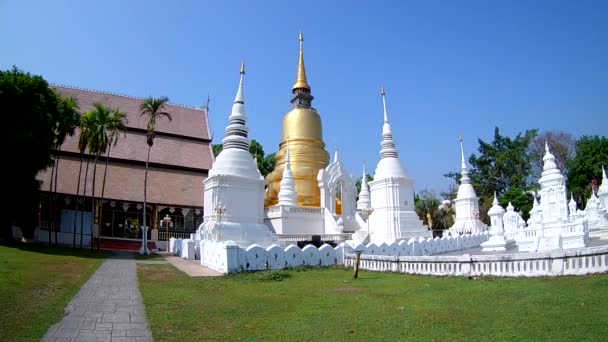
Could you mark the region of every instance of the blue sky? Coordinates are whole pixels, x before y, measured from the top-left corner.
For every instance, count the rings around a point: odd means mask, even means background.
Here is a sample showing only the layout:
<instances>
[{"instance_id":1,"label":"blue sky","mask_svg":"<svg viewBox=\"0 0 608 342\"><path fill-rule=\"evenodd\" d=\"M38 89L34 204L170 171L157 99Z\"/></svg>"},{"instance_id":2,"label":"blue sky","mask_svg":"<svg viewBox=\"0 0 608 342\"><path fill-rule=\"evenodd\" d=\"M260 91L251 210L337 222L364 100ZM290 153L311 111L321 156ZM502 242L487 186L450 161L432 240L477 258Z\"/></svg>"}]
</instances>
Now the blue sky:
<instances>
[{"instance_id":1,"label":"blue sky","mask_svg":"<svg viewBox=\"0 0 608 342\"><path fill-rule=\"evenodd\" d=\"M164 1L48 1L0 0L0 69L14 66L44 76L49 82L145 97L167 95L175 103L200 107L211 96L211 123L216 142L222 138L238 82L240 61L244 58L248 69L245 92L251 136L261 142L267 152L275 152L280 141L282 118L291 107L289 102L296 73L299 29L304 30L307 73L315 99L314 104L323 118L325 143L332 154L336 145L350 172L359 176L363 160L373 170L379 158L382 120L381 83L386 85L389 114L402 161L419 188L446 189L450 181L441 175L459 167L458 135L464 135L466 154L476 152L478 138L491 141L495 125L510 136L527 129L563 130L576 135L608 133L608 1Z\"/></svg>"}]
</instances>

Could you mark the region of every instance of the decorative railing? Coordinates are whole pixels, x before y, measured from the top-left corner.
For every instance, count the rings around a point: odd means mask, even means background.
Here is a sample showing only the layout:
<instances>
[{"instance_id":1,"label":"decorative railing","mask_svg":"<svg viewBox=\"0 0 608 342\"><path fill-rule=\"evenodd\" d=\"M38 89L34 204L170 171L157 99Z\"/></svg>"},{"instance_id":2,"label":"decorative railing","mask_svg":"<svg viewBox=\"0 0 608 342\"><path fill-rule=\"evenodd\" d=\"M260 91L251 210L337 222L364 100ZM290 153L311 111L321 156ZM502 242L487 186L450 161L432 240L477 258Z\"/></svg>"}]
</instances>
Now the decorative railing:
<instances>
[{"instance_id":1,"label":"decorative railing","mask_svg":"<svg viewBox=\"0 0 608 342\"><path fill-rule=\"evenodd\" d=\"M59 231L59 227L58 222L52 221L48 221L42 220L44 221L40 221L40 230L44 230L49 231L47 230L55 231Z\"/></svg>"},{"instance_id":2,"label":"decorative railing","mask_svg":"<svg viewBox=\"0 0 608 342\"><path fill-rule=\"evenodd\" d=\"M158 240L161 241L165 241L171 238L182 239L189 239L191 234L195 233L194 231L170 230L167 232L166 230L160 229L158 232Z\"/></svg>"},{"instance_id":3,"label":"decorative railing","mask_svg":"<svg viewBox=\"0 0 608 342\"><path fill-rule=\"evenodd\" d=\"M565 251L556 251L548 253L530 253L487 255L437 256L401 256L361 255L360 268L372 271L386 271L413 274L444 276L488 276L525 277L587 274L608 272L608 246L603 246ZM356 258L355 254L345 254L345 266L353 268Z\"/></svg>"},{"instance_id":4,"label":"decorative railing","mask_svg":"<svg viewBox=\"0 0 608 342\"><path fill-rule=\"evenodd\" d=\"M277 234L276 236L279 241L284 242L289 242L308 241L312 240L313 235L320 236L320 241L327 241L342 242L350 239L352 234Z\"/></svg>"}]
</instances>

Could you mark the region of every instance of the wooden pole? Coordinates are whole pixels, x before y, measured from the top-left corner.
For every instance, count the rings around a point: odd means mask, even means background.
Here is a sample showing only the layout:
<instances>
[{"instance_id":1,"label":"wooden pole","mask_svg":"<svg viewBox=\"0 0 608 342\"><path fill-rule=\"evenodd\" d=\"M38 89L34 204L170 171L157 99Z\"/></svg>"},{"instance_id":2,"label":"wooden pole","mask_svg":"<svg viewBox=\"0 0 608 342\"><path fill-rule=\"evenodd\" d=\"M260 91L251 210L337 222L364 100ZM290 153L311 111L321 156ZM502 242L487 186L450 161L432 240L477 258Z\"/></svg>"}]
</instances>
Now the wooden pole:
<instances>
[{"instance_id":1,"label":"wooden pole","mask_svg":"<svg viewBox=\"0 0 608 342\"><path fill-rule=\"evenodd\" d=\"M356 259L355 263L353 279L357 279L358 277L359 268L361 252L359 251L357 251L356 254Z\"/></svg>"}]
</instances>

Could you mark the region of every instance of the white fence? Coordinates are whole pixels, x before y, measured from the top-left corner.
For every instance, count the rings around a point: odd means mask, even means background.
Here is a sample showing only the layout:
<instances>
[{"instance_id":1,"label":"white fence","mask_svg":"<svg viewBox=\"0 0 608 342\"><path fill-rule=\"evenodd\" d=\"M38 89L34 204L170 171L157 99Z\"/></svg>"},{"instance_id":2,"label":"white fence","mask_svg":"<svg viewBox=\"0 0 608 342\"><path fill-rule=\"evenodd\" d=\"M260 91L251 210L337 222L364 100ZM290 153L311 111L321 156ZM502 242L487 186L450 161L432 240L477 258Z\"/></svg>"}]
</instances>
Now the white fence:
<instances>
[{"instance_id":1,"label":"white fence","mask_svg":"<svg viewBox=\"0 0 608 342\"><path fill-rule=\"evenodd\" d=\"M314 267L338 265L353 267L355 262L354 250L362 251L360 268L364 270L440 276L488 276L527 277L542 276L577 275L608 272L608 246L592 247L543 253L524 253L489 255L471 255L467 254L454 256L431 255L443 252L471 248L478 245L487 238L486 234L437 239L413 239L391 244L357 246L353 247L344 243L334 248L329 245L324 245L319 248L309 245L301 249L294 245L284 248L274 245L264 248L258 245L253 245L243 248L230 241L226 242L185 240L171 238L169 251L184 258L200 260L202 265L226 274L247 271L278 269L301 267Z\"/></svg>"},{"instance_id":2,"label":"white fence","mask_svg":"<svg viewBox=\"0 0 608 342\"><path fill-rule=\"evenodd\" d=\"M575 250L556 251L548 253L531 253L488 255L436 256L395 256L361 255L360 268L365 270L441 276L496 276L519 277L570 275L577 275L608 272L608 245L599 247L591 247ZM355 254L346 254L345 259L345 265L349 267L355 266Z\"/></svg>"}]
</instances>

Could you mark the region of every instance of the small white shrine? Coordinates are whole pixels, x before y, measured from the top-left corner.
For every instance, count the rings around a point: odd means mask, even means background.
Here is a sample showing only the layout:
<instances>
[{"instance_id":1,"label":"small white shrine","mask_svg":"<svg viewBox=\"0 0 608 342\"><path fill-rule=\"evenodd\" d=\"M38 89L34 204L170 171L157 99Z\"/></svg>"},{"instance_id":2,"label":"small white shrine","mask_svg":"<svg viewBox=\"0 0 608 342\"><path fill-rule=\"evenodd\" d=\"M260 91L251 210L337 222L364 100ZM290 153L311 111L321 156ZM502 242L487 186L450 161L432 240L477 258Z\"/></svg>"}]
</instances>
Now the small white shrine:
<instances>
[{"instance_id":1,"label":"small white shrine","mask_svg":"<svg viewBox=\"0 0 608 342\"><path fill-rule=\"evenodd\" d=\"M328 239L334 239L336 235L351 234L361 228L356 218L356 189L354 181L347 171L336 150L333 161L324 169L319 170L317 179L321 197L321 203L320 207L297 206L297 195L290 164L289 150L286 156L286 163L279 193L279 201L277 205L265 209L265 223L277 236L286 239L290 237L296 238L313 235L319 235ZM341 213L338 213L337 201L339 197L341 204Z\"/></svg>"},{"instance_id":2,"label":"small white shrine","mask_svg":"<svg viewBox=\"0 0 608 342\"><path fill-rule=\"evenodd\" d=\"M433 234L421 221L415 210L413 179L408 176L399 158L388 117L386 103L384 87L382 87L381 93L383 102L384 116L384 121L382 133L383 139L381 143L380 160L375 171L374 180L368 183L370 187L371 205L373 211L369 217L370 235L371 242L378 243L385 242L389 243L414 237L429 237Z\"/></svg>"},{"instance_id":3,"label":"small white shrine","mask_svg":"<svg viewBox=\"0 0 608 342\"><path fill-rule=\"evenodd\" d=\"M504 233L504 226L503 217L506 211L499 205L495 192L494 196L493 205L488 212L488 216L490 217L491 224L489 240L481 244L482 251L505 251L508 249L513 247L515 242L511 239L506 239ZM512 205L510 209L513 209Z\"/></svg>"},{"instance_id":4,"label":"small white shrine","mask_svg":"<svg viewBox=\"0 0 608 342\"><path fill-rule=\"evenodd\" d=\"M602 166L602 182L596 194L592 191L591 195L586 204L585 210L580 212L579 215L583 217L587 220L589 228L590 236L594 237L598 237L606 239L608 238L608 180L605 168Z\"/></svg>"},{"instance_id":5,"label":"small white shrine","mask_svg":"<svg viewBox=\"0 0 608 342\"><path fill-rule=\"evenodd\" d=\"M456 199L454 200L455 210L455 221L453 225L449 230L450 235L461 234L468 234L481 233L487 229L486 225L479 219L479 199L476 194L471 182L465 160L464 154L462 137L460 137L461 159L461 176Z\"/></svg>"}]
</instances>

